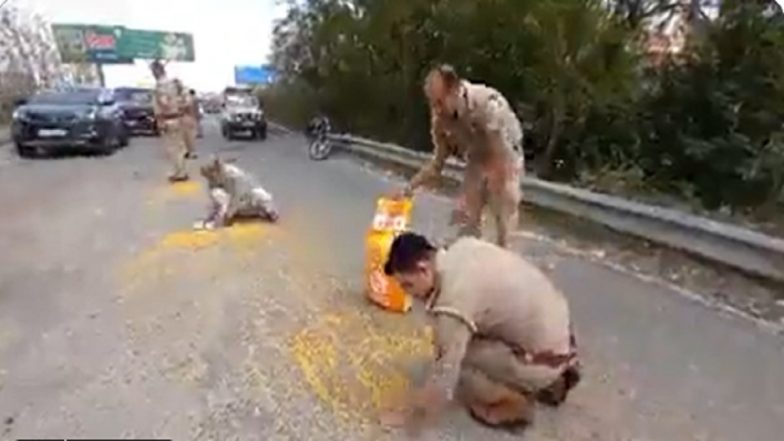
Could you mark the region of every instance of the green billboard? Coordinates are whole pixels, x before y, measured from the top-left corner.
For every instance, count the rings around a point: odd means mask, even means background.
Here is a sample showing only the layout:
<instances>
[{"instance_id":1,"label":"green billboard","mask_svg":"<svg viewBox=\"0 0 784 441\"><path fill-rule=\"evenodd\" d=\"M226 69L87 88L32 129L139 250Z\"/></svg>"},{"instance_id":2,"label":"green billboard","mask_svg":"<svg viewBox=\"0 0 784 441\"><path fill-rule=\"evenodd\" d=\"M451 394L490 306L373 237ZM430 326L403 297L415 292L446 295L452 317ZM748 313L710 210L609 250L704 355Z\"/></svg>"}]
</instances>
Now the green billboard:
<instances>
[{"instance_id":1,"label":"green billboard","mask_svg":"<svg viewBox=\"0 0 784 441\"><path fill-rule=\"evenodd\" d=\"M80 63L85 62L115 64L120 63L132 63L134 59L153 59L157 58L174 61L195 61L193 36L186 33L155 31L131 29L120 26L69 24L54 24L52 29L62 61L66 63Z\"/></svg>"},{"instance_id":2,"label":"green billboard","mask_svg":"<svg viewBox=\"0 0 784 441\"><path fill-rule=\"evenodd\" d=\"M175 61L194 61L194 47L192 35L184 33L127 29L123 35L123 38L119 41L118 52L119 56L146 59L153 59L157 58Z\"/></svg>"}]
</instances>

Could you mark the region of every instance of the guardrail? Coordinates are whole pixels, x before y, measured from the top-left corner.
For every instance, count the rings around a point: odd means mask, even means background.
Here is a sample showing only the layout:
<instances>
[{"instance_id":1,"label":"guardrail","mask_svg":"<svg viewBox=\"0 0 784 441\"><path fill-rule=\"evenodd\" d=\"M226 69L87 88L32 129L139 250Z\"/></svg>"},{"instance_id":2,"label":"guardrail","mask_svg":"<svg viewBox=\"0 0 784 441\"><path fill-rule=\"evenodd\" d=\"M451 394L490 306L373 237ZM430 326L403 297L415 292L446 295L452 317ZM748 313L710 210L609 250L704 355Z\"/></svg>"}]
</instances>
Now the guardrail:
<instances>
[{"instance_id":1,"label":"guardrail","mask_svg":"<svg viewBox=\"0 0 784 441\"><path fill-rule=\"evenodd\" d=\"M752 274L779 282L784 282L784 240L747 229L670 209L633 202L619 198L525 176L521 181L524 202L595 222L614 230L688 252L706 259ZM414 151L395 145L347 135L330 135L330 139L337 145L350 152L372 160L385 162L412 168L418 168L431 157L427 153ZM443 176L453 180L461 180L464 164L450 159L446 164Z\"/></svg>"}]
</instances>

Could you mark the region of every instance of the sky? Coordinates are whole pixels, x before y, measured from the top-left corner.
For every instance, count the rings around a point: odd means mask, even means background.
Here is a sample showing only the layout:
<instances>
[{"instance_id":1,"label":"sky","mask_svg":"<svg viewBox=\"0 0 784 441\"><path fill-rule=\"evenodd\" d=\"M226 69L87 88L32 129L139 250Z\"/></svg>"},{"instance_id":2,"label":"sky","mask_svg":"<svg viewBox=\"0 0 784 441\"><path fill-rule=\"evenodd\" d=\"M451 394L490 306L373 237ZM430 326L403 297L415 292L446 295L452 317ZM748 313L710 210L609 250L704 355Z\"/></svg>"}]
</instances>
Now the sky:
<instances>
[{"instance_id":1,"label":"sky","mask_svg":"<svg viewBox=\"0 0 784 441\"><path fill-rule=\"evenodd\" d=\"M178 77L189 86L202 91L218 91L233 82L234 65L252 64L257 65L265 63L269 54L273 21L284 14L286 9L278 0L8 0L19 7L38 12L49 22L122 25L133 28L193 33L195 49L195 62L170 63L167 69L170 75ZM104 66L107 86L134 85L144 82L151 84L152 80L146 62L137 61L135 65Z\"/></svg>"},{"instance_id":2,"label":"sky","mask_svg":"<svg viewBox=\"0 0 784 441\"><path fill-rule=\"evenodd\" d=\"M6 0L11 4L40 13L50 22L97 24L112 24L143 29L188 32L193 34L197 61L190 63L172 63L167 67L170 75L177 76L189 86L201 91L218 91L232 83L234 66L245 64L262 64L266 62L270 47L273 21L284 15L286 8L280 0ZM107 86L134 85L144 83L151 84L152 80L146 63L139 61L134 65L104 67ZM784 0L776 0L779 4L784 6Z\"/></svg>"}]
</instances>

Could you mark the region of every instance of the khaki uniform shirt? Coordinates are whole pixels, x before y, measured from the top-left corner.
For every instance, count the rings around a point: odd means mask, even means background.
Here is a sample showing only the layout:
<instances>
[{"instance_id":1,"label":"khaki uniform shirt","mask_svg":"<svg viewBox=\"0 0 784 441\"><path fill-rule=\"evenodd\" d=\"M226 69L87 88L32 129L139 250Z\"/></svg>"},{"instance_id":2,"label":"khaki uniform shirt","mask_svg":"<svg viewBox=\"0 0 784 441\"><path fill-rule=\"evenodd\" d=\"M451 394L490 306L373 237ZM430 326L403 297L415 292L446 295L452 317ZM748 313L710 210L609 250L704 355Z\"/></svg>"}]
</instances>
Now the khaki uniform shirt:
<instances>
[{"instance_id":1,"label":"khaki uniform shirt","mask_svg":"<svg viewBox=\"0 0 784 441\"><path fill-rule=\"evenodd\" d=\"M435 258L440 287L429 301L428 308L433 315L436 346L440 356L436 364L434 381L451 397L457 384L462 363L472 336L477 334L522 348L530 352L552 351L557 354L567 354L570 350L570 315L567 300L539 269L513 252L472 237L462 237L446 250L440 250Z\"/></svg>"},{"instance_id":2,"label":"khaki uniform shirt","mask_svg":"<svg viewBox=\"0 0 784 441\"><path fill-rule=\"evenodd\" d=\"M447 159L452 155L460 157L469 163L480 163L485 169L504 162L519 162L523 155L522 147L523 135L522 127L512 108L500 92L483 84L476 84L463 80L459 92L459 111L454 115L443 116L435 112L431 112L431 136L434 147L434 155L429 164L412 179L412 186L415 187L428 180L436 177L440 174Z\"/></svg>"},{"instance_id":3,"label":"khaki uniform shirt","mask_svg":"<svg viewBox=\"0 0 784 441\"><path fill-rule=\"evenodd\" d=\"M164 78L156 82L156 86L154 92L154 98L153 102L156 118L165 119L168 117L182 116L187 106L187 98L184 90L176 79Z\"/></svg>"}]
</instances>

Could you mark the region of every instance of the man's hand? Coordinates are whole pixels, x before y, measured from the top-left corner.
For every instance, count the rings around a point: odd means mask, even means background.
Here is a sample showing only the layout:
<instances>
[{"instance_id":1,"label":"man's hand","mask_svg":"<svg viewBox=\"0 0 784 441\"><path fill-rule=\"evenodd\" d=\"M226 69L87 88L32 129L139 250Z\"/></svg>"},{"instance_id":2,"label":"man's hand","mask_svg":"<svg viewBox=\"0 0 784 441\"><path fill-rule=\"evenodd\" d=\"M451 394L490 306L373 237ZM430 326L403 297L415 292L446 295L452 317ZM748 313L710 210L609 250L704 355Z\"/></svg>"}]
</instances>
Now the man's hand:
<instances>
[{"instance_id":1,"label":"man's hand","mask_svg":"<svg viewBox=\"0 0 784 441\"><path fill-rule=\"evenodd\" d=\"M386 196L393 200L398 200L406 198L410 198L413 194L413 191L410 186L406 185L406 186L397 188L393 190Z\"/></svg>"},{"instance_id":2,"label":"man's hand","mask_svg":"<svg viewBox=\"0 0 784 441\"><path fill-rule=\"evenodd\" d=\"M450 220L450 225L460 225L465 224L468 220L468 215L466 211L466 203L465 198L466 197L462 196L458 198L455 208L452 209Z\"/></svg>"},{"instance_id":3,"label":"man's hand","mask_svg":"<svg viewBox=\"0 0 784 441\"><path fill-rule=\"evenodd\" d=\"M450 221L449 225L462 225L466 223L468 219L466 212L462 209L458 208L454 208L451 213L450 217Z\"/></svg>"},{"instance_id":4,"label":"man's hand","mask_svg":"<svg viewBox=\"0 0 784 441\"><path fill-rule=\"evenodd\" d=\"M433 421L441 412L446 407L446 402L445 398L435 385L429 384L414 392L405 405L397 408L389 409L382 411L380 418L381 424L386 427L393 428L404 428L410 436L415 437L419 435L423 428Z\"/></svg>"},{"instance_id":5,"label":"man's hand","mask_svg":"<svg viewBox=\"0 0 784 441\"><path fill-rule=\"evenodd\" d=\"M379 419L382 426L389 428L400 428L406 426L410 419L411 413L409 408L393 408L391 409L386 409L382 410Z\"/></svg>"}]
</instances>

